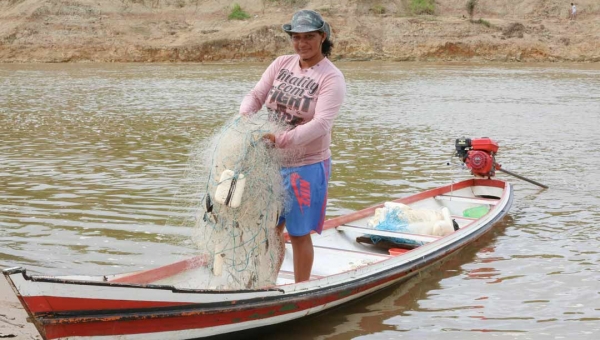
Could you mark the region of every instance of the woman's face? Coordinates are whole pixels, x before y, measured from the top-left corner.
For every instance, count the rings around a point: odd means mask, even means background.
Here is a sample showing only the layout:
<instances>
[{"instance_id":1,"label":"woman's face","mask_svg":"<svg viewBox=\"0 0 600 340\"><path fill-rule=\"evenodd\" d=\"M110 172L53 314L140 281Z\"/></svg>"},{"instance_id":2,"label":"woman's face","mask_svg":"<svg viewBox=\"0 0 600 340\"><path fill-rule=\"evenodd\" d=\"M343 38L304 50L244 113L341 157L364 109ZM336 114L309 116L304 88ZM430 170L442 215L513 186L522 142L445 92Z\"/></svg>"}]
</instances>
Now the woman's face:
<instances>
[{"instance_id":1,"label":"woman's face","mask_svg":"<svg viewBox=\"0 0 600 340\"><path fill-rule=\"evenodd\" d=\"M324 34L318 31L312 31L314 32L298 33L292 33L291 37L294 49L296 53L300 56L302 60L309 60L313 58L322 56L321 50L321 46L324 39L325 39Z\"/></svg>"}]
</instances>

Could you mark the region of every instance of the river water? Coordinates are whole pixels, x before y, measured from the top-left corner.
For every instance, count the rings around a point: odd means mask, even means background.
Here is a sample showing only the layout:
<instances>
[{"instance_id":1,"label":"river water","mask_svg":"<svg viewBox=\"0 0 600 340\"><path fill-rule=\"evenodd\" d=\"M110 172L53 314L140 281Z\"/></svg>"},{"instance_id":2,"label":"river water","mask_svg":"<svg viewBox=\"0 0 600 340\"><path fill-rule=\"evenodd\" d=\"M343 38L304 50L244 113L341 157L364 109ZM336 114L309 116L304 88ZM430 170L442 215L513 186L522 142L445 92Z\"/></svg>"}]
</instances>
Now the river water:
<instances>
[{"instance_id":1,"label":"river water","mask_svg":"<svg viewBox=\"0 0 600 340\"><path fill-rule=\"evenodd\" d=\"M490 235L472 245L446 263L408 282L337 310L282 327L275 327L254 337L270 339L554 339L600 339L600 141L600 65L526 64L471 65L465 64L371 63L338 63L346 78L349 94L334 128L333 167L328 213L331 217L469 177L465 171L447 164L452 158L456 137L491 137L501 145L497 159L505 168L549 186L547 190L501 173L497 177L511 181L515 187L515 201L509 214ZM228 119L236 113L241 99L259 78L266 64L62 64L20 65L0 64L0 267L25 266L30 273L57 274L104 274L151 268L195 254L188 218L193 199L183 196L189 156Z\"/></svg>"}]
</instances>

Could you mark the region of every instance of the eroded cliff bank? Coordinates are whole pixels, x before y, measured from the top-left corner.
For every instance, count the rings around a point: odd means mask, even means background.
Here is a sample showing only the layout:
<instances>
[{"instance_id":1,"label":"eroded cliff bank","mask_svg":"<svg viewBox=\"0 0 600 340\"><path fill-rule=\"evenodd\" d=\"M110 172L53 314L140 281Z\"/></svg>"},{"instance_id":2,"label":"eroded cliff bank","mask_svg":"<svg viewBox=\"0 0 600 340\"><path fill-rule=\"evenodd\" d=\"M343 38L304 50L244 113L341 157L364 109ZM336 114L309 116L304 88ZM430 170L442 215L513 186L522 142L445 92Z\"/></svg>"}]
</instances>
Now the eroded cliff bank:
<instances>
[{"instance_id":1,"label":"eroded cliff bank","mask_svg":"<svg viewBox=\"0 0 600 340\"><path fill-rule=\"evenodd\" d=\"M333 27L335 47L332 58L336 60L450 61L553 61L600 62L600 2L589 0L578 2L579 15L576 20L568 20L570 2L553 0L503 0L477 0L472 21L466 8L467 0L436 0L431 14L416 14L411 0L241 0L237 1L211 0L1 0L0 5L0 62L187 62L251 60L268 61L281 54L292 52L287 35L280 28L298 8L310 8L320 11ZM250 17L244 20L228 20L235 2Z\"/></svg>"}]
</instances>

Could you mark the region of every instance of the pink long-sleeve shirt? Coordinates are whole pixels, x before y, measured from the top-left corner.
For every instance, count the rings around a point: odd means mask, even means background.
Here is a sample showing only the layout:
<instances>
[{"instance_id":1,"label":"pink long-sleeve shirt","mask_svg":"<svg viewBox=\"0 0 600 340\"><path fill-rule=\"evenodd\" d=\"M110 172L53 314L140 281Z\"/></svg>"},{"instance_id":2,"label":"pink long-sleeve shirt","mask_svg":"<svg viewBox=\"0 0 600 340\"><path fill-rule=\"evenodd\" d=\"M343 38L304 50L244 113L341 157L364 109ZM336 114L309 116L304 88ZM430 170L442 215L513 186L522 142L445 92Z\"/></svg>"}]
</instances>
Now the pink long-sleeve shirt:
<instances>
[{"instance_id":1,"label":"pink long-sleeve shirt","mask_svg":"<svg viewBox=\"0 0 600 340\"><path fill-rule=\"evenodd\" d=\"M275 146L279 148L296 148L303 151L299 159L294 159L293 164L284 164L288 166L299 166L317 163L331 157L330 145L333 124L343 102L346 91L345 79L342 74L327 57L312 67L305 69L301 69L299 55L287 55L279 57L271 63L255 86L244 98L240 107L240 115L250 115L260 110L264 104L272 116L289 124L290 129L280 134L276 135Z\"/></svg>"}]
</instances>

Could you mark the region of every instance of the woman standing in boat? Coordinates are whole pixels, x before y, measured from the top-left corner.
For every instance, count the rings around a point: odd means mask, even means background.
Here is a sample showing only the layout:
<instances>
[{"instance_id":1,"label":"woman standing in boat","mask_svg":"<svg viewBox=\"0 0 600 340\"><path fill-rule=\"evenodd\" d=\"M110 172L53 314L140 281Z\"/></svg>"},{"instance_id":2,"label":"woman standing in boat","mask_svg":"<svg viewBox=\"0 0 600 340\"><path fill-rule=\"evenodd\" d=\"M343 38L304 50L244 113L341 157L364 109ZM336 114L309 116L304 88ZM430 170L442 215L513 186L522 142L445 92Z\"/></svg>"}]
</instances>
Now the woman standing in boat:
<instances>
[{"instance_id":1,"label":"woman standing in boat","mask_svg":"<svg viewBox=\"0 0 600 340\"><path fill-rule=\"evenodd\" d=\"M290 198L290 204L286 204L278 223L277 230L279 234L281 254L277 268L280 268L284 254L283 229L287 229L292 244L295 282L308 281L312 269L314 253L310 232L314 231L320 234L323 228L327 199L327 188L331 170L331 153L330 148L333 123L344 100L346 89L344 75L328 58L333 46L330 27L317 12L310 10L300 10L294 14L290 24L283 25L283 30L290 35L292 45L296 54L281 56L274 60L266 70L259 81L242 102L240 109L241 115L251 115L266 105L270 117L287 124L289 128L281 134L268 134L263 137L276 148L302 150L300 156L296 158L293 163L285 164L281 171L286 189Z\"/></svg>"}]
</instances>

